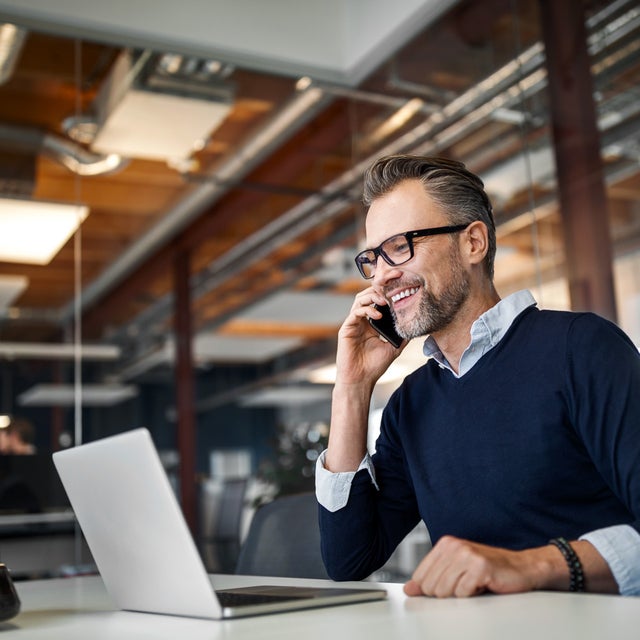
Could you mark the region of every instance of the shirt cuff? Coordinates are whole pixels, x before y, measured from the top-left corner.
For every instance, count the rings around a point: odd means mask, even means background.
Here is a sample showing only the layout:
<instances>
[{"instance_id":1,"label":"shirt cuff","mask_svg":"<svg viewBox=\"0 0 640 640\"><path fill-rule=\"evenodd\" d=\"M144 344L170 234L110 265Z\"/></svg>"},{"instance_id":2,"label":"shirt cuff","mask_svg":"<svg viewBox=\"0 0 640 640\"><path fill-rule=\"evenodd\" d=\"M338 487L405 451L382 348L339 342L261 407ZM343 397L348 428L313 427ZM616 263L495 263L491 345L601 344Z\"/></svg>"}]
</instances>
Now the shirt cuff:
<instances>
[{"instance_id":1,"label":"shirt cuff","mask_svg":"<svg viewBox=\"0 0 640 640\"><path fill-rule=\"evenodd\" d=\"M618 525L590 532L580 537L580 540L586 540L592 544L608 564L617 583L621 595L640 595L640 534L632 527L628 525Z\"/></svg>"},{"instance_id":2,"label":"shirt cuff","mask_svg":"<svg viewBox=\"0 0 640 640\"><path fill-rule=\"evenodd\" d=\"M353 479L357 472L363 469L367 470L376 489L378 489L375 477L375 471L370 457L368 453L364 457L357 470L352 472L340 472L334 473L327 470L325 466L326 450L321 453L316 463L315 477L316 491L316 497L320 505L329 511L334 512L343 508L347 504Z\"/></svg>"}]
</instances>

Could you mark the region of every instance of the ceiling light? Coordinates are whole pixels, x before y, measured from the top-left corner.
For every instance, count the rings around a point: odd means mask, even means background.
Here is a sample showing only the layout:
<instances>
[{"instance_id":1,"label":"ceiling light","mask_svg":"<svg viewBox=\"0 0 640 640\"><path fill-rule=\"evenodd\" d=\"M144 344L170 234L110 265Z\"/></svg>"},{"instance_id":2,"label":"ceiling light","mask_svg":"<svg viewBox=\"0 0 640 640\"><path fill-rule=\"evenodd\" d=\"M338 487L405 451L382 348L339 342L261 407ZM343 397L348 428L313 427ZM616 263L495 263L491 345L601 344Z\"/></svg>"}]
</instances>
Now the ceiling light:
<instances>
[{"instance_id":1,"label":"ceiling light","mask_svg":"<svg viewBox=\"0 0 640 640\"><path fill-rule=\"evenodd\" d=\"M71 406L75 405L77 389L71 384L38 384L29 389L18 396L18 404L22 406ZM137 387L132 385L108 384L83 384L80 393L81 403L85 406L111 406L136 396L138 392Z\"/></svg>"},{"instance_id":2,"label":"ceiling light","mask_svg":"<svg viewBox=\"0 0 640 640\"><path fill-rule=\"evenodd\" d=\"M0 227L3 231L0 235L0 261L44 265L48 264L73 234L89 213L86 206L4 198L0 198Z\"/></svg>"},{"instance_id":3,"label":"ceiling light","mask_svg":"<svg viewBox=\"0 0 640 640\"><path fill-rule=\"evenodd\" d=\"M243 395L239 400L240 406L245 407L282 406L288 407L293 406L313 404L321 402L328 402L331 398L331 390L316 387L298 386L294 387L268 388Z\"/></svg>"},{"instance_id":4,"label":"ceiling light","mask_svg":"<svg viewBox=\"0 0 640 640\"><path fill-rule=\"evenodd\" d=\"M106 154L113 153L128 157L175 162L187 158L200 148L213 130L217 128L227 116L231 108L231 92L229 87L209 78L204 83L198 83L195 77L175 76L171 74L172 66L165 67L147 52L137 58L130 52L124 52L117 60L109 77L99 93L95 106L98 116L99 127L91 146L92 151Z\"/></svg>"},{"instance_id":5,"label":"ceiling light","mask_svg":"<svg viewBox=\"0 0 640 640\"><path fill-rule=\"evenodd\" d=\"M79 345L71 343L34 343L12 342L0 342L0 356L9 359L41 359L62 360L75 358L78 354L83 360L108 361L117 360L121 355L121 347L114 345L104 345L100 344L90 345L85 344Z\"/></svg>"}]
</instances>

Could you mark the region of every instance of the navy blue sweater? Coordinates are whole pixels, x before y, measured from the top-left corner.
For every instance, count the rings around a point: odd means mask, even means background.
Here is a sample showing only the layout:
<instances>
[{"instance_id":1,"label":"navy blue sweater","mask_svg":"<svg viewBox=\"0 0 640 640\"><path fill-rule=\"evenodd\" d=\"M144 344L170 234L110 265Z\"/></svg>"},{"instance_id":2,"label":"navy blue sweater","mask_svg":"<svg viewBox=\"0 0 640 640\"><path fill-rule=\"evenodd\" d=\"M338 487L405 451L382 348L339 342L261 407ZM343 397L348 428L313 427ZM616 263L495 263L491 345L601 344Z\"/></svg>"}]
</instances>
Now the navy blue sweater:
<instances>
[{"instance_id":1,"label":"navy blue sweater","mask_svg":"<svg viewBox=\"0 0 640 640\"><path fill-rule=\"evenodd\" d=\"M572 540L584 533L611 525L630 524L640 531L640 354L628 337L613 324L593 314L545 311L531 307L518 316L503 339L460 379L431 360L407 378L391 398L383 414L381 432L373 459L379 491L374 488L366 470L355 475L347 505L333 514L320 507L323 558L330 576L336 580L363 579L384 564L403 537L423 518L434 543L445 534L513 550L543 545L558 535Z\"/></svg>"}]
</instances>

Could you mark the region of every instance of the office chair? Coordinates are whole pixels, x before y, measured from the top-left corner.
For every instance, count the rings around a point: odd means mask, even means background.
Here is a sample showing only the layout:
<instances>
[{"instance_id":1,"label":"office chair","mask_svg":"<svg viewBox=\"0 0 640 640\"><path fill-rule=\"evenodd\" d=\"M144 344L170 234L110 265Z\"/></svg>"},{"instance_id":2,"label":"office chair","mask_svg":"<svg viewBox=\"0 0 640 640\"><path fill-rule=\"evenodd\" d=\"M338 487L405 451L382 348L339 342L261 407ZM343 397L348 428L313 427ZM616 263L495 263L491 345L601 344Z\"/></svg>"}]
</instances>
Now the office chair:
<instances>
[{"instance_id":1,"label":"office chair","mask_svg":"<svg viewBox=\"0 0 640 640\"><path fill-rule=\"evenodd\" d=\"M246 539L241 549L236 569L236 574L286 577L315 578L329 579L321 558L317 503L314 493L303 493L278 498L258 509L252 519Z\"/></svg>"},{"instance_id":2,"label":"office chair","mask_svg":"<svg viewBox=\"0 0 640 640\"><path fill-rule=\"evenodd\" d=\"M233 573L240 550L241 525L248 479L244 478L237 479L227 479L223 481L219 497L219 502L213 516L213 522L208 523L211 527L211 532L203 534L203 556L209 572L226 573Z\"/></svg>"}]
</instances>

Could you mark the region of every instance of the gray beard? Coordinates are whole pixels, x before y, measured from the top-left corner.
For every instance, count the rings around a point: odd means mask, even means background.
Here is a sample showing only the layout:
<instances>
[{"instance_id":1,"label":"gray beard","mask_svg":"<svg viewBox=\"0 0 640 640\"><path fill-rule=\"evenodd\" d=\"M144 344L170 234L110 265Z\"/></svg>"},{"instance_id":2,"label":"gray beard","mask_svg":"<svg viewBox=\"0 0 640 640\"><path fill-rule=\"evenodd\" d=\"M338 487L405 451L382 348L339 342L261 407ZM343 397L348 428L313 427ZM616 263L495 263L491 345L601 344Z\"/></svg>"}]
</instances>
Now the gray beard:
<instances>
[{"instance_id":1,"label":"gray beard","mask_svg":"<svg viewBox=\"0 0 640 640\"><path fill-rule=\"evenodd\" d=\"M452 251L450 266L452 278L448 288L438 296L422 287L421 292L421 297L418 310L414 317L403 323L394 315L397 331L400 336L407 340L441 331L447 327L456 316L462 306L468 298L470 288L469 277L460 264L459 256L457 251Z\"/></svg>"}]
</instances>

